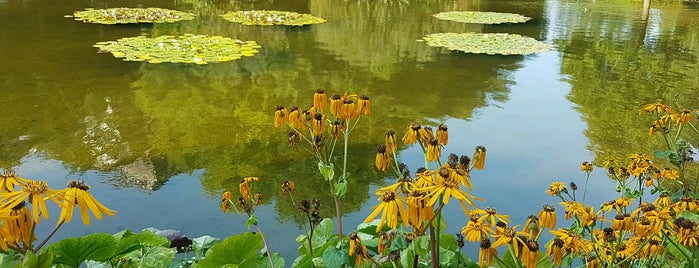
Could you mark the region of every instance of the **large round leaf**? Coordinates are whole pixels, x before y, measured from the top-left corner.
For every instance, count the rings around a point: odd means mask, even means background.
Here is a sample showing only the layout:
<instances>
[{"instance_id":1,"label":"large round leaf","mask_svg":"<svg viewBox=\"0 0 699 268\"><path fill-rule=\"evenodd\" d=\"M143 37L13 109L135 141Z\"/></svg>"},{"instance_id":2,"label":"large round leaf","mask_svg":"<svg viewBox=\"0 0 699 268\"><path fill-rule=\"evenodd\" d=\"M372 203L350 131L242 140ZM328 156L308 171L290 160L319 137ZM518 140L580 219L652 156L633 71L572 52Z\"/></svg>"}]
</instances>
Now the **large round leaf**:
<instances>
[{"instance_id":1,"label":"large round leaf","mask_svg":"<svg viewBox=\"0 0 699 268\"><path fill-rule=\"evenodd\" d=\"M266 10L252 10L248 11L239 11L227 13L221 16L228 21L241 23L247 25L261 25L265 26L270 25L300 26L312 24L324 23L327 20L308 14L304 14L293 12Z\"/></svg>"},{"instance_id":2,"label":"large round leaf","mask_svg":"<svg viewBox=\"0 0 699 268\"><path fill-rule=\"evenodd\" d=\"M230 61L239 59L244 56L252 56L259 51L256 49L261 47L254 41L242 41L234 39L217 36L197 35L188 34L181 36L162 36L154 38L148 38L144 36L125 38L115 41L99 42L93 46L99 48L99 52L109 52L118 58L122 58L126 61L145 61L149 63L159 63L163 62L205 64L209 63Z\"/></svg>"},{"instance_id":3,"label":"large round leaf","mask_svg":"<svg viewBox=\"0 0 699 268\"><path fill-rule=\"evenodd\" d=\"M490 24L513 23L524 23L532 18L521 15L509 13L483 12L474 11L452 11L448 12L443 12L432 15L439 19L445 20L449 20L459 22L481 24Z\"/></svg>"},{"instance_id":4,"label":"large round leaf","mask_svg":"<svg viewBox=\"0 0 699 268\"><path fill-rule=\"evenodd\" d=\"M444 47L448 49L462 51L467 53L486 54L521 55L525 55L535 53L548 51L552 46L529 37L526 37L515 34L499 33L434 33L422 38L428 45L436 47Z\"/></svg>"},{"instance_id":5,"label":"large round leaf","mask_svg":"<svg viewBox=\"0 0 699 268\"><path fill-rule=\"evenodd\" d=\"M185 12L160 8L128 8L123 7L119 8L99 9L87 9L84 11L77 11L71 16L66 17L73 17L77 20L87 23L112 24L154 23L158 23L173 22L185 20L192 20L195 16L194 14Z\"/></svg>"}]
</instances>

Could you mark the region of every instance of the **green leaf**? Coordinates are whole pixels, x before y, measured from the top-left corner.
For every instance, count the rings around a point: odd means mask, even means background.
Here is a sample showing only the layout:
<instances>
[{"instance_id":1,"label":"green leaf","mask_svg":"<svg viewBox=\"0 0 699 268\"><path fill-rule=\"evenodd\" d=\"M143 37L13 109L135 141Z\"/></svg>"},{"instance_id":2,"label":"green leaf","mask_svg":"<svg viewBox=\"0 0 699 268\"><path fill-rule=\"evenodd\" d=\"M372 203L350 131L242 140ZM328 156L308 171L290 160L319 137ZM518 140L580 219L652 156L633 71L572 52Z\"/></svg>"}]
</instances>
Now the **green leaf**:
<instances>
[{"instance_id":1,"label":"green leaf","mask_svg":"<svg viewBox=\"0 0 699 268\"><path fill-rule=\"evenodd\" d=\"M262 238L258 235L247 232L242 234L226 238L223 242L214 245L207 251L205 259L199 262L199 267L203 268L212 267L210 268L231 267L236 267L248 258L254 257L256 253L262 246Z\"/></svg>"},{"instance_id":2,"label":"green leaf","mask_svg":"<svg viewBox=\"0 0 699 268\"><path fill-rule=\"evenodd\" d=\"M253 258L249 258L244 261L241 265L241 267L252 268L263 268L272 267L266 254L259 254ZM272 253L272 262L275 268L278 267L285 267L285 261L279 253Z\"/></svg>"},{"instance_id":3,"label":"green leaf","mask_svg":"<svg viewBox=\"0 0 699 268\"><path fill-rule=\"evenodd\" d=\"M220 239L216 238L206 235L207 236L203 236L196 238L192 239L192 248L195 255L196 259L199 259L205 255L205 254L214 244L219 243Z\"/></svg>"},{"instance_id":4,"label":"green leaf","mask_svg":"<svg viewBox=\"0 0 699 268\"><path fill-rule=\"evenodd\" d=\"M350 262L349 253L348 249L344 248L337 249L336 247L328 247L323 253L323 261L327 267L340 267L345 264L347 265L351 264Z\"/></svg>"},{"instance_id":5,"label":"green leaf","mask_svg":"<svg viewBox=\"0 0 699 268\"><path fill-rule=\"evenodd\" d=\"M466 23L489 24L514 23L522 23L532 19L532 18L517 14L507 13L486 12L474 11L452 11L448 12L443 12L432 15L439 19Z\"/></svg>"},{"instance_id":6,"label":"green leaf","mask_svg":"<svg viewBox=\"0 0 699 268\"><path fill-rule=\"evenodd\" d=\"M451 262L452 258L456 255L453 251L445 249L441 247L439 247L439 259L440 267L446 266L447 265Z\"/></svg>"},{"instance_id":7,"label":"green leaf","mask_svg":"<svg viewBox=\"0 0 699 268\"><path fill-rule=\"evenodd\" d=\"M87 268L112 268L112 265L108 262L100 262L89 260L85 262Z\"/></svg>"},{"instance_id":8,"label":"green leaf","mask_svg":"<svg viewBox=\"0 0 699 268\"><path fill-rule=\"evenodd\" d=\"M78 267L86 260L104 261L109 259L114 255L117 244L116 240L112 235L104 233L94 233L78 238L67 238L57 242L46 248L46 251L53 253L53 262L56 264L65 264L74 267Z\"/></svg>"},{"instance_id":9,"label":"green leaf","mask_svg":"<svg viewBox=\"0 0 699 268\"><path fill-rule=\"evenodd\" d=\"M334 184L336 198L337 197L341 199L344 198L345 195L347 191L348 184L347 180L342 180L344 181L339 181L335 183Z\"/></svg>"},{"instance_id":10,"label":"green leaf","mask_svg":"<svg viewBox=\"0 0 699 268\"><path fill-rule=\"evenodd\" d=\"M75 11L72 17L76 20L86 23L111 24L161 23L170 22L174 22L186 20L192 20L195 16L194 14L185 12L160 8L134 8L118 7L120 8L98 9L88 9L84 11Z\"/></svg>"},{"instance_id":11,"label":"green leaf","mask_svg":"<svg viewBox=\"0 0 699 268\"><path fill-rule=\"evenodd\" d=\"M415 254L413 249L411 248L413 247L409 247L408 249L400 251L400 262L402 267L413 267Z\"/></svg>"},{"instance_id":12,"label":"green leaf","mask_svg":"<svg viewBox=\"0 0 699 268\"><path fill-rule=\"evenodd\" d=\"M251 214L246 222L247 229L250 230L250 226L253 225L257 225L258 221L256 216L255 214Z\"/></svg>"},{"instance_id":13,"label":"green leaf","mask_svg":"<svg viewBox=\"0 0 699 268\"><path fill-rule=\"evenodd\" d=\"M320 161L318 164L318 168L321 174L326 181L332 181L334 178L334 165L331 163L327 165Z\"/></svg>"},{"instance_id":14,"label":"green leaf","mask_svg":"<svg viewBox=\"0 0 699 268\"><path fill-rule=\"evenodd\" d=\"M682 158L676 152L672 152L669 156L669 159L672 164L677 167L681 167L682 163Z\"/></svg>"},{"instance_id":15,"label":"green leaf","mask_svg":"<svg viewBox=\"0 0 699 268\"><path fill-rule=\"evenodd\" d=\"M416 254L423 258L427 258L430 253L430 246L429 237L425 236L421 236L415 238L410 245L410 247L414 250L415 254Z\"/></svg>"},{"instance_id":16,"label":"green leaf","mask_svg":"<svg viewBox=\"0 0 699 268\"><path fill-rule=\"evenodd\" d=\"M134 233L130 230L126 230L121 232L114 235L115 238L118 239L117 244L115 251L115 255L119 255L123 254L146 247L157 247L155 246L169 247L170 241L166 238L162 236L149 231L145 231L139 234Z\"/></svg>"},{"instance_id":17,"label":"green leaf","mask_svg":"<svg viewBox=\"0 0 699 268\"><path fill-rule=\"evenodd\" d=\"M5 253L0 253L0 268L15 268L20 262L20 260L22 256L18 253L15 251L11 250Z\"/></svg>"},{"instance_id":18,"label":"green leaf","mask_svg":"<svg viewBox=\"0 0 699 268\"><path fill-rule=\"evenodd\" d=\"M456 50L468 53L483 54L520 55L526 55L534 53L545 52L551 49L551 45L538 41L535 39L515 34L501 33L433 33L422 38L429 46L438 47L444 47L450 50Z\"/></svg>"},{"instance_id":19,"label":"green leaf","mask_svg":"<svg viewBox=\"0 0 699 268\"><path fill-rule=\"evenodd\" d=\"M673 151L663 151L655 150L654 153L653 153L656 158L668 158L671 153L673 153Z\"/></svg>"},{"instance_id":20,"label":"green leaf","mask_svg":"<svg viewBox=\"0 0 699 268\"><path fill-rule=\"evenodd\" d=\"M314 232L312 239L313 248L315 249L322 246L332 239L331 238L334 236L334 220L327 218L325 218L315 227Z\"/></svg>"},{"instance_id":21,"label":"green leaf","mask_svg":"<svg viewBox=\"0 0 699 268\"><path fill-rule=\"evenodd\" d=\"M22 264L22 267L40 268L47 268L51 267L52 263L53 256L51 252L47 252L37 255L30 251L29 251L24 255L24 260Z\"/></svg>"},{"instance_id":22,"label":"green leaf","mask_svg":"<svg viewBox=\"0 0 699 268\"><path fill-rule=\"evenodd\" d=\"M395 238L392 242L389 248L389 250L393 251L396 250L402 250L408 248L408 244L403 233L398 233Z\"/></svg>"},{"instance_id":23,"label":"green leaf","mask_svg":"<svg viewBox=\"0 0 699 268\"><path fill-rule=\"evenodd\" d=\"M442 248L453 251L458 251L458 246L456 241L456 237L453 235L449 235L443 234L440 238L440 239L439 243Z\"/></svg>"},{"instance_id":24,"label":"green leaf","mask_svg":"<svg viewBox=\"0 0 699 268\"><path fill-rule=\"evenodd\" d=\"M166 268L170 266L174 259L176 254L176 249L158 246L156 247L145 247L140 250L132 251L122 256L120 260L128 260L123 267L126 268L138 268L143 267L162 268Z\"/></svg>"}]
</instances>

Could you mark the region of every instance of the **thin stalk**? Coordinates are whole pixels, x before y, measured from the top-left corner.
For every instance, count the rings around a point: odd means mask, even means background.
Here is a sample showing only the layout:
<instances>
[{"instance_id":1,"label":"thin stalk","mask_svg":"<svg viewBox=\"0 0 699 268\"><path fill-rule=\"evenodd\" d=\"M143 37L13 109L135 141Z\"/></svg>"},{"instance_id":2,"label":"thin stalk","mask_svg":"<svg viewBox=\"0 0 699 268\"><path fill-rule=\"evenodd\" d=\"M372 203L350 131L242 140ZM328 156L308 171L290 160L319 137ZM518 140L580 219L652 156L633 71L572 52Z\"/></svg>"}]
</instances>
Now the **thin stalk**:
<instances>
[{"instance_id":1,"label":"thin stalk","mask_svg":"<svg viewBox=\"0 0 699 268\"><path fill-rule=\"evenodd\" d=\"M589 171L586 171L586 178L585 182L583 195L582 204L585 204L586 197L588 184L589 183L590 173Z\"/></svg>"},{"instance_id":2,"label":"thin stalk","mask_svg":"<svg viewBox=\"0 0 699 268\"><path fill-rule=\"evenodd\" d=\"M269 263L272 268L276 268L275 267L271 254L270 250L264 235L259 225L255 224L254 224L259 234L263 241L263 243L265 246L266 251Z\"/></svg>"},{"instance_id":3,"label":"thin stalk","mask_svg":"<svg viewBox=\"0 0 699 268\"><path fill-rule=\"evenodd\" d=\"M335 195L335 188L332 182L329 182L332 196L335 204L335 208L337 221L338 235L338 236L341 241L343 237L342 224L342 217L341 206L339 198Z\"/></svg>"},{"instance_id":4,"label":"thin stalk","mask_svg":"<svg viewBox=\"0 0 699 268\"><path fill-rule=\"evenodd\" d=\"M62 225L64 222L65 221L60 221L49 234L37 247L37 248L32 250L33 253L37 253L48 241L58 230Z\"/></svg>"},{"instance_id":5,"label":"thin stalk","mask_svg":"<svg viewBox=\"0 0 699 268\"><path fill-rule=\"evenodd\" d=\"M439 268L439 262L438 258L439 256L437 250L435 234L435 229L432 227L429 228L430 232L430 245L431 249L432 267L435 268Z\"/></svg>"}]
</instances>

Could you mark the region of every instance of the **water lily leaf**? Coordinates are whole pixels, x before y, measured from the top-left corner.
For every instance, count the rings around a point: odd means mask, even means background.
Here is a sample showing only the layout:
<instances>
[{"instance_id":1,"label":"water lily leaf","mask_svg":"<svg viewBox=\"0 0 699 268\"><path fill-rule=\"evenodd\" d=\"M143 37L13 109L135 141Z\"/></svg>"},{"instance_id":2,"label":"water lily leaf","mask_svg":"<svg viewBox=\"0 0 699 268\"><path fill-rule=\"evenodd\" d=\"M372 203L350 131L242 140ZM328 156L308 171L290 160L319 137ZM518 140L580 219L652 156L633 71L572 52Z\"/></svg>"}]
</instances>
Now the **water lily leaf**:
<instances>
[{"instance_id":1,"label":"water lily leaf","mask_svg":"<svg viewBox=\"0 0 699 268\"><path fill-rule=\"evenodd\" d=\"M525 55L534 53L545 52L551 49L551 45L538 41L532 38L515 34L501 33L434 33L422 38L429 46L440 47L444 47L450 50L456 50L468 53L483 54L520 55Z\"/></svg>"},{"instance_id":2,"label":"water lily leaf","mask_svg":"<svg viewBox=\"0 0 699 268\"><path fill-rule=\"evenodd\" d=\"M126 61L144 61L150 63L160 63L164 62L204 64L229 61L251 56L258 52L259 45L253 41L243 41L219 36L197 35L187 34L180 36L162 36L154 38L150 38L143 36L124 38L115 41L99 42L92 46L99 48L99 53L104 53L108 52L117 58L122 58Z\"/></svg>"},{"instance_id":3,"label":"water lily leaf","mask_svg":"<svg viewBox=\"0 0 699 268\"><path fill-rule=\"evenodd\" d=\"M245 25L260 25L265 26L274 25L299 26L322 23L326 22L326 20L312 15L293 12L269 10L252 10L248 11L241 11L229 12L221 16L226 20L233 22L241 23Z\"/></svg>"},{"instance_id":4,"label":"water lily leaf","mask_svg":"<svg viewBox=\"0 0 699 268\"><path fill-rule=\"evenodd\" d=\"M133 8L119 7L121 8L97 9L91 9L89 8L84 11L77 11L71 16L76 20L87 23L110 24L123 24L146 23L166 23L187 20L192 20L195 16L194 14L185 12L160 8Z\"/></svg>"},{"instance_id":5,"label":"water lily leaf","mask_svg":"<svg viewBox=\"0 0 699 268\"><path fill-rule=\"evenodd\" d=\"M470 11L452 11L448 12L443 12L432 15L439 19L466 23L487 24L516 23L522 23L526 22L532 18L517 14L507 13L488 12Z\"/></svg>"}]
</instances>

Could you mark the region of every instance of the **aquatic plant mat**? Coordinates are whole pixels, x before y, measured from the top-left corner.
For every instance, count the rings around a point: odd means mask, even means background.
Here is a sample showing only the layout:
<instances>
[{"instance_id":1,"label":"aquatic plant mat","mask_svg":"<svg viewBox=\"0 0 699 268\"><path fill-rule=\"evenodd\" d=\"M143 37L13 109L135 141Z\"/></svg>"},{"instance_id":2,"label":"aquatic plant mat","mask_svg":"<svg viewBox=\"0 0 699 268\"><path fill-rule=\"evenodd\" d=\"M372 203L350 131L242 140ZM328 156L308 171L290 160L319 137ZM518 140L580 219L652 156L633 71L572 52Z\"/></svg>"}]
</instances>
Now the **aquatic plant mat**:
<instances>
[{"instance_id":1,"label":"aquatic plant mat","mask_svg":"<svg viewBox=\"0 0 699 268\"><path fill-rule=\"evenodd\" d=\"M121 8L97 9L91 9L89 8L84 11L77 11L72 15L65 16L68 17L72 17L76 20L87 23L108 24L125 24L148 23L166 23L187 20L192 20L195 16L194 14L185 12L160 8L133 8L119 7Z\"/></svg>"},{"instance_id":2,"label":"aquatic plant mat","mask_svg":"<svg viewBox=\"0 0 699 268\"><path fill-rule=\"evenodd\" d=\"M258 25L265 26L274 25L295 26L299 26L322 23L326 22L326 20L309 14L304 14L292 12L269 10L252 10L248 11L241 11L231 12L221 15L224 19L233 22L241 23L245 25Z\"/></svg>"},{"instance_id":3,"label":"aquatic plant mat","mask_svg":"<svg viewBox=\"0 0 699 268\"><path fill-rule=\"evenodd\" d=\"M525 55L534 53L545 52L552 48L552 46L529 37L526 37L515 34L499 33L434 33L422 38L429 46L440 47L444 47L450 50L456 50L468 53L485 54L520 55Z\"/></svg>"},{"instance_id":4,"label":"aquatic plant mat","mask_svg":"<svg viewBox=\"0 0 699 268\"><path fill-rule=\"evenodd\" d=\"M253 56L260 47L255 41L243 41L219 36L197 35L187 34L182 36L162 36L154 38L150 38L143 36L123 38L116 41L98 42L93 46L99 48L99 52L111 52L115 58L122 58L126 61L145 61L149 63L163 63L161 62L203 64L228 61L240 59L244 56Z\"/></svg>"},{"instance_id":5,"label":"aquatic plant mat","mask_svg":"<svg viewBox=\"0 0 699 268\"><path fill-rule=\"evenodd\" d=\"M466 23L483 24L490 24L513 23L522 23L526 22L532 18L521 15L509 13L483 12L475 11L451 11L449 12L443 12L432 15L439 19Z\"/></svg>"}]
</instances>

